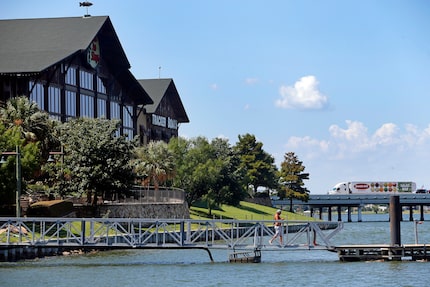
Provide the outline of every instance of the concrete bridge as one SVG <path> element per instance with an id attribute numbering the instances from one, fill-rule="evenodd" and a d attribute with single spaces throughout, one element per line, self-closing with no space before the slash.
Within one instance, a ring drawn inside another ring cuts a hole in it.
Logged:
<path id="1" fill-rule="evenodd" d="M 351 208 L 358 208 L 358 221 L 362 221 L 362 209 L 366 204 L 385 205 L 389 205 L 391 196 L 395 195 L 399 196 L 400 204 L 403 208 L 409 208 L 409 220 L 413 222 L 413 209 L 418 206 L 420 210 L 420 221 L 424 221 L 424 206 L 430 206 L 430 194 L 402 193 L 371 193 L 369 194 L 340 194 L 336 195 L 318 194 L 311 194 L 309 200 L 305 202 L 295 199 L 292 202 L 293 205 L 308 206 L 311 211 L 311 215 L 313 215 L 314 210 L 318 208 L 320 218 L 322 218 L 323 211 L 327 209 L 328 216 L 328 220 L 332 222 L 332 209 L 337 208 L 337 221 L 341 221 L 341 214 L 342 208 L 347 208 L 348 216 L 348 222 L 351 222 Z M 290 200 L 273 200 L 272 202 L 274 206 L 287 208 L 290 204 Z"/>
<path id="2" fill-rule="evenodd" d="M 37 257 L 41 254 L 60 253 L 64 251 L 77 250 L 142 249 L 201 249 L 206 250 L 213 261 L 210 249 L 226 249 L 232 252 L 243 251 L 281 251 L 307 249 L 329 250 L 332 246 L 329 240 L 343 228 L 342 222 L 290 221 L 281 221 L 285 231 L 283 245 L 269 245 L 268 241 L 273 234 L 273 220 L 202 220 L 180 219 L 151 219 L 131 218 L 127 219 L 113 218 L 0 218 L 0 261 Z"/>

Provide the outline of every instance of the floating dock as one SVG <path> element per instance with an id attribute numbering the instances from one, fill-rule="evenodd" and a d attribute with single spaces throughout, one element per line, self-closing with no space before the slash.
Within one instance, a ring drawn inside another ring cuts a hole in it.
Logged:
<path id="1" fill-rule="evenodd" d="M 422 244 L 407 244 L 399 246 L 394 246 L 381 244 L 379 245 L 349 245 L 337 246 L 330 249 L 329 250 L 337 253 L 339 257 L 340 261 L 346 262 L 359 261 L 400 261 L 404 260 L 421 261 L 428 261 L 430 258 L 430 245 Z"/>
<path id="2" fill-rule="evenodd" d="M 261 261 L 261 251 L 260 249 L 256 249 L 252 252 L 236 252 L 229 255 L 229 262 L 234 263 L 260 263 Z"/>

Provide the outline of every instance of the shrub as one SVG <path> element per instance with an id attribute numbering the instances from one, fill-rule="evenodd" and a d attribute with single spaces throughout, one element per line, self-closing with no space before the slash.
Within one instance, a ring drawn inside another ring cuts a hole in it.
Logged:
<path id="1" fill-rule="evenodd" d="M 61 217 L 73 212 L 73 203 L 68 201 L 62 200 L 53 200 L 49 201 L 40 201 L 31 205 L 27 212 L 27 217 Z"/>

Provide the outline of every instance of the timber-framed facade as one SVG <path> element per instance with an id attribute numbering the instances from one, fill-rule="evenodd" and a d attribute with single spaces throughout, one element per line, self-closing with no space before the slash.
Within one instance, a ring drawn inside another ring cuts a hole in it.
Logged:
<path id="1" fill-rule="evenodd" d="M 112 24 L 108 16 L 90 17 L 47 18 L 35 19 L 0 20 L 0 105 L 5 103 L 8 99 L 19 96 L 26 96 L 38 104 L 39 108 L 47 112 L 51 117 L 63 122 L 80 117 L 116 119 L 121 120 L 120 134 L 125 135 L 130 139 L 139 136 L 143 144 L 151 140 L 166 140 L 178 135 L 178 124 L 174 132 L 164 133 L 162 137 L 146 136 L 145 132 L 152 129 L 153 121 L 144 124 L 138 123 L 138 119 L 146 118 L 146 105 L 154 105 L 154 101 L 141 84 L 130 72 L 130 65 Z M 173 97 L 174 101 L 167 105 L 180 110 L 169 113 L 175 122 L 189 122 L 181 101 Z M 167 104 L 156 101 L 163 107 Z"/>
<path id="2" fill-rule="evenodd" d="M 178 136 L 178 131 L 180 123 L 186 123 L 190 122 L 186 113 L 173 79 L 168 78 L 166 79 L 151 79 L 139 80 L 139 82 L 145 90 L 150 96 L 154 103 L 150 104 L 145 107 L 145 112 L 138 117 L 138 122 L 142 143 L 147 143 L 151 141 L 158 141 L 160 140 L 168 142 L 170 138 Z"/>

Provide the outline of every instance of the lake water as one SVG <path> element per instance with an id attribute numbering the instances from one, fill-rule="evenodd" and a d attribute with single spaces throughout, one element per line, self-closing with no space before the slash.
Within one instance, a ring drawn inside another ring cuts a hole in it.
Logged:
<path id="1" fill-rule="evenodd" d="M 430 262 L 414 262 L 410 261 L 394 262 L 355 262 L 347 263 L 339 261 L 337 254 L 326 251 L 286 251 L 282 252 L 268 251 L 262 253 L 262 263 L 250 264 L 228 263 L 228 251 L 212 250 L 215 263 L 211 263 L 207 252 L 199 250 L 173 250 L 168 251 L 158 250 L 128 250 L 103 252 L 78 256 L 61 256 L 9 263 L 0 263 L 0 286 L 38 287 L 55 286 L 59 287 L 74 286 L 170 286 L 321 286 L 427 286 Z M 368 220 L 384 219 L 383 215 L 363 215 L 364 222 L 345 223 L 343 230 L 332 239 L 333 245 L 351 244 L 390 243 L 390 229 L 388 221 L 378 222 Z M 430 243 L 430 220 L 417 225 L 418 238 L 415 234 L 415 223 L 404 220 L 401 224 L 401 242 L 405 244 L 410 243 Z"/>

